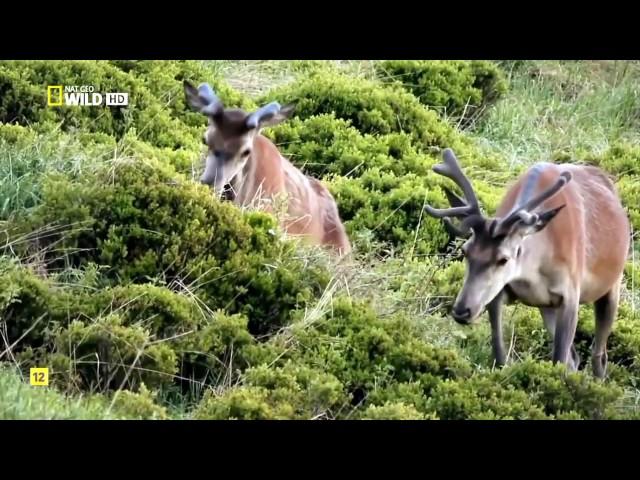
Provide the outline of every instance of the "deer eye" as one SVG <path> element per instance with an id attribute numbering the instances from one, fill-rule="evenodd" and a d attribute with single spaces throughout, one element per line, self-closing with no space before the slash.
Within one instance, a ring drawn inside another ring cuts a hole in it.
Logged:
<path id="1" fill-rule="evenodd" d="M 241 157 L 244 158 L 248 157 L 248 156 L 250 153 L 250 149 L 246 149 L 241 152 Z"/>
<path id="2" fill-rule="evenodd" d="M 508 258 L 504 257 L 498 259 L 497 264 L 499 266 L 504 266 L 508 262 Z"/>

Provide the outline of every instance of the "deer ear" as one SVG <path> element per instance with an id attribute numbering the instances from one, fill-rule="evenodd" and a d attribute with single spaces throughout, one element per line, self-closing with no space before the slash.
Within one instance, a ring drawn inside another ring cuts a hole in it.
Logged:
<path id="1" fill-rule="evenodd" d="M 198 90 L 189 82 L 185 80 L 183 84 L 184 89 L 187 102 L 194 110 L 198 111 L 202 111 L 206 104 L 200 96 Z"/>
<path id="2" fill-rule="evenodd" d="M 190 83 L 188 81 L 184 80 L 183 84 L 187 102 L 193 109 L 211 117 L 218 117 L 222 114 L 223 106 L 221 102 L 210 86 L 205 83 L 201 84 L 197 89 Z"/>
<path id="3" fill-rule="evenodd" d="M 260 121 L 259 126 L 260 129 L 266 127 L 274 126 L 281 123 L 291 117 L 295 109 L 295 104 L 289 104 L 282 107 L 278 112 L 273 115 Z"/>
<path id="4" fill-rule="evenodd" d="M 521 222 L 517 222 L 514 226 L 512 230 L 513 231 L 517 230 L 523 236 L 529 235 L 543 230 L 556 216 L 566 205 L 562 205 L 558 207 L 539 214 L 532 214 L 536 217 L 534 223 L 528 224 Z"/>
<path id="5" fill-rule="evenodd" d="M 547 211 L 546 211 L 538 216 L 538 219 L 534 226 L 536 227 L 536 231 L 542 230 L 544 228 L 549 224 L 552 219 L 556 217 L 556 215 L 567 205 L 562 205 L 558 207 Z"/>

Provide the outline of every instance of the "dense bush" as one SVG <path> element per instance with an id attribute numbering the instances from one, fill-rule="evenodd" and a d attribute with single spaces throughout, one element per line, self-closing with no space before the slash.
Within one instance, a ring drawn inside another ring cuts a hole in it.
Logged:
<path id="1" fill-rule="evenodd" d="M 316 115 L 333 113 L 337 117 L 348 121 L 362 133 L 381 134 L 404 132 L 408 134 L 420 149 L 425 149 L 431 146 L 454 147 L 461 141 L 453 129 L 439 118 L 436 113 L 425 108 L 414 96 L 400 88 L 392 86 L 386 87 L 369 80 L 351 78 L 340 74 L 320 72 L 284 86 L 273 89 L 257 103 L 264 103 L 274 100 L 283 103 L 294 102 L 296 105 L 295 116 L 303 119 Z"/>
<path id="2" fill-rule="evenodd" d="M 33 342 L 20 343 L 14 347 L 14 354 L 21 362 L 26 372 L 30 366 L 48 365 L 51 370 L 51 381 L 58 387 L 73 391 L 78 389 L 96 391 L 114 390 L 120 388 L 135 390 L 144 385 L 166 389 L 177 387 L 186 394 L 192 393 L 195 385 L 217 384 L 225 380 L 229 381 L 249 364 L 243 348 L 256 344 L 247 329 L 247 320 L 239 315 L 227 316 L 221 313 L 209 314 L 196 301 L 163 288 L 149 285 L 132 285 L 128 287 L 109 288 L 89 294 L 76 291 L 61 291 L 47 304 L 49 329 L 39 347 Z"/>
<path id="3" fill-rule="evenodd" d="M 122 390 L 115 393 L 110 408 L 119 415 L 129 419 L 144 420 L 163 420 L 169 418 L 168 413 L 166 408 L 155 403 L 154 395 L 143 384 L 139 392 L 132 392 L 128 390 Z"/>
<path id="4" fill-rule="evenodd" d="M 280 418 L 461 419 L 475 419 L 618 418 L 622 390 L 611 382 L 604 384 L 585 373 L 569 373 L 561 366 L 538 360 L 527 360 L 494 372 L 471 374 L 471 365 L 450 350 L 434 347 L 424 340 L 419 327 L 401 316 L 380 318 L 364 305 L 336 297 L 329 312 L 313 319 L 304 318 L 293 324 L 288 332 L 271 338 L 268 343 L 256 346 L 265 353 L 259 366 L 246 370 L 239 385 L 208 392 L 195 414 L 197 418 L 275 419 Z"/>
<path id="5" fill-rule="evenodd" d="M 463 377 L 470 373 L 470 366 L 452 351 L 436 348 L 420 338 L 417 326 L 406 317 L 380 318 L 366 305 L 343 298 L 334 298 L 330 311 L 317 317 L 301 316 L 288 330 L 257 347 L 259 351 L 252 355 L 255 363 L 263 366 L 245 371 L 242 384 L 218 394 L 210 392 L 196 414 L 200 418 L 281 418 L 288 415 L 292 418 L 350 418 L 372 405 L 401 401 L 407 402 L 408 395 L 400 385 L 415 381 L 421 395 L 427 393 L 442 380 Z"/>
<path id="6" fill-rule="evenodd" d="M 65 384 L 73 384 L 92 391 L 100 391 L 125 387 L 136 390 L 143 381 L 153 387 L 170 383 L 173 376 L 178 373 L 177 354 L 167 343 L 154 342 L 149 331 L 140 325 L 126 325 L 122 316 L 115 313 L 88 319 L 71 321 L 68 325 L 54 329 L 52 333 L 52 354 L 45 356 L 48 365 L 63 378 Z"/>
<path id="7" fill-rule="evenodd" d="M 437 348 L 421 340 L 418 326 L 408 318 L 401 315 L 389 318 L 378 318 L 374 311 L 365 305 L 353 302 L 345 298 L 338 298 L 333 301 L 330 312 L 313 322 L 313 328 L 306 328 L 305 322 L 292 324 L 295 338 L 305 349 L 300 352 L 302 357 L 337 377 L 353 395 L 354 399 L 389 381 L 407 382 L 417 380 L 429 383 L 435 378 L 455 378 L 469 374 L 469 365 L 452 351 Z"/>
<path id="8" fill-rule="evenodd" d="M 418 152 L 412 143 L 411 137 L 406 133 L 394 133 L 382 135 L 363 134 L 347 120 L 336 117 L 334 113 L 312 115 L 305 119 L 295 118 L 273 129 L 269 136 L 294 163 L 312 175 L 322 177 L 332 174 L 343 176 L 347 175 L 357 177 L 364 171 L 376 167 L 401 175 L 411 172 L 416 174 L 427 175 L 434 158 Z"/>
<path id="9" fill-rule="evenodd" d="M 562 365 L 553 365 L 549 362 L 531 361 L 523 361 L 504 369 L 496 375 L 496 379 L 500 378 L 503 385 L 508 385 L 525 391 L 531 400 L 544 407 L 545 414 L 552 415 L 566 414 L 574 412 L 586 419 L 594 419 L 611 418 L 616 416 L 615 402 L 620 399 L 622 392 L 620 388 L 613 384 L 605 384 L 582 373 L 568 373 Z"/>
<path id="10" fill-rule="evenodd" d="M 426 416 L 411 405 L 402 403 L 403 402 L 393 403 L 390 402 L 380 406 L 371 405 L 365 410 L 359 418 L 370 420 L 413 420 L 438 419 L 434 415 Z"/>
<path id="11" fill-rule="evenodd" d="M 250 369 L 245 372 L 245 384 L 225 391 L 222 395 L 207 394 L 195 412 L 195 418 L 206 419 L 305 419 L 326 417 L 331 410 L 339 408 L 345 402 L 341 384 L 336 378 L 329 374 L 302 366 L 287 363 L 283 368 L 270 368 L 263 366 Z"/>
<path id="12" fill-rule="evenodd" d="M 15 263 L 0 256 L 0 319 L 5 326 L 7 337 L 6 341 L 11 345 L 21 340 L 37 347 L 42 343 L 50 318 L 48 309 L 51 293 L 49 285 Z"/>
<path id="13" fill-rule="evenodd" d="M 59 123 L 64 130 L 77 130 L 102 133 L 120 138 L 129 130 L 135 130 L 141 138 L 154 146 L 176 148 L 196 148 L 199 144 L 205 119 L 186 110 L 181 81 L 186 78 L 193 82 L 208 81 L 230 107 L 250 105 L 218 79 L 212 77 L 211 72 L 200 64 L 186 61 L 178 62 L 41 61 L 2 61 L 0 65 L 0 96 L 3 100 L 0 110 L 0 122 L 24 125 L 37 125 L 39 129 L 50 128 Z M 129 107 L 80 108 L 72 106 L 48 107 L 47 102 L 47 87 L 51 85 L 91 85 L 98 93 L 119 92 L 129 93 Z"/>
<path id="14" fill-rule="evenodd" d="M 280 241 L 275 220 L 264 213 L 243 214 L 231 204 L 217 201 L 206 188 L 186 181 L 171 169 L 155 162 L 130 160 L 107 164 L 93 176 L 73 181 L 66 178 L 53 178 L 44 185 L 42 202 L 28 219 L 16 221 L 18 231 L 44 232 L 49 225 L 67 226 L 61 231 L 42 236 L 30 245 L 31 250 L 42 251 L 50 271 L 92 263 L 109 266 L 104 277 L 115 283 L 123 281 L 144 282 L 180 282 L 196 292 L 213 309 L 222 308 L 231 313 L 247 313 L 252 332 L 265 332 L 285 323 L 290 310 L 310 299 L 323 288 L 328 278 L 323 269 L 296 258 L 295 243 Z"/>
<path id="15" fill-rule="evenodd" d="M 485 107 L 498 99 L 507 89 L 507 85 L 504 75 L 497 65 L 487 61 L 435 61 L 389 60 L 378 63 L 376 67 L 379 76 L 383 81 L 390 80 L 399 83 L 412 93 L 424 104 L 438 110 L 444 110 L 447 116 L 462 117 L 466 120 L 474 116 L 480 108 Z"/>
<path id="16" fill-rule="evenodd" d="M 480 419 L 484 420 L 505 419 L 542 419 L 546 417 L 541 408 L 532 401 L 526 391 L 505 387 L 491 378 L 480 376 L 476 376 L 464 381 L 450 381 L 441 383 L 435 390 L 428 404 L 440 419 L 451 420 Z"/>
<path id="17" fill-rule="evenodd" d="M 428 406 L 440 419 L 538 419 L 553 418 L 576 419 L 608 419 L 618 418 L 622 390 L 613 383 L 605 384 L 583 373 L 570 373 L 562 366 L 536 360 L 525 360 L 493 373 L 476 375 L 468 379 L 444 382 L 438 385 L 428 402 Z"/>
<path id="18" fill-rule="evenodd" d="M 122 387 L 137 389 L 140 385 L 159 386 L 181 385 L 188 388 L 191 382 L 216 382 L 226 375 L 234 375 L 237 370 L 246 368 L 249 364 L 243 348 L 256 342 L 249 333 L 247 319 L 239 315 L 226 315 L 204 309 L 195 298 L 184 296 L 162 287 L 147 284 L 98 289 L 87 289 L 79 284 L 68 287 L 54 286 L 53 282 L 40 279 L 29 270 L 4 260 L 0 274 L 2 284 L 0 314 L 12 346 L 12 354 L 22 362 L 24 368 L 45 364 L 50 365 L 52 382 L 61 387 L 104 391 Z"/>

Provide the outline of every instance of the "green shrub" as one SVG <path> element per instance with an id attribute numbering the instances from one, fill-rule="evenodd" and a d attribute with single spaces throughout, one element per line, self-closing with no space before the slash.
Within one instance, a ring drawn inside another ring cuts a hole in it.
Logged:
<path id="1" fill-rule="evenodd" d="M 640 147 L 631 143 L 623 142 L 615 142 L 605 152 L 599 155 L 589 152 L 580 152 L 579 157 L 582 158 L 584 163 L 594 165 L 599 167 L 609 174 L 616 177 L 621 178 L 640 175 Z"/>
<path id="2" fill-rule="evenodd" d="M 507 83 L 501 70 L 491 62 L 485 61 L 459 61 L 389 60 L 378 63 L 376 67 L 379 77 L 383 80 L 389 79 L 402 85 L 413 94 L 425 105 L 439 110 L 443 109 L 448 116 L 461 117 L 467 120 L 477 114 L 480 109 L 492 103 L 507 91 Z"/>
<path id="3" fill-rule="evenodd" d="M 640 315 L 631 311 L 631 305 L 622 303 L 619 308 L 618 314 L 613 326 L 612 332 L 608 341 L 608 360 L 625 368 L 628 373 L 640 378 L 640 336 L 637 329 L 640 325 Z"/>
<path id="4" fill-rule="evenodd" d="M 245 369 L 254 364 L 252 354 L 256 341 L 248 331 L 248 319 L 241 315 L 225 315 L 221 312 L 211 315 L 201 316 L 201 325 L 190 333 L 171 342 L 181 356 L 180 384 L 183 392 L 192 391 L 194 385 L 203 384 L 210 384 L 217 385 L 235 378 Z"/>
<path id="5" fill-rule="evenodd" d="M 286 399 L 281 397 L 273 398 L 268 390 L 262 387 L 240 386 L 227 390 L 222 396 L 216 396 L 207 391 L 204 398 L 194 413 L 194 419 L 201 420 L 252 420 L 275 419 L 291 419 L 294 415 L 294 409 Z"/>
<path id="6" fill-rule="evenodd" d="M 203 382 L 216 384 L 223 378 L 249 366 L 242 349 L 247 346 L 256 342 L 248 332 L 248 319 L 240 315 L 226 315 L 221 312 L 212 312 L 200 305 L 197 299 L 171 291 L 165 287 L 147 284 L 116 286 L 89 293 L 76 294 L 72 302 L 65 304 L 59 301 L 55 308 L 58 323 L 65 325 L 71 319 L 93 318 L 117 313 L 125 326 L 140 328 L 147 332 L 151 340 L 169 347 L 175 352 L 180 366 L 179 377 L 174 380 L 176 384 L 188 389 L 195 383 Z"/>
<path id="7" fill-rule="evenodd" d="M 335 418 L 340 419 L 357 418 L 371 405 L 381 406 L 387 403 L 413 405 L 422 415 L 431 418 L 425 408 L 427 396 L 444 379 L 464 378 L 470 374 L 470 365 L 452 351 L 432 346 L 422 336 L 420 327 L 404 316 L 379 317 L 365 304 L 342 297 L 331 299 L 329 310 L 316 316 L 301 312 L 290 326 L 264 343 L 248 345 L 242 352 L 250 366 L 240 377 L 240 384 L 216 394 L 212 391 L 197 407 L 196 418 Z"/>
<path id="8" fill-rule="evenodd" d="M 601 419 L 615 416 L 614 403 L 621 398 L 622 390 L 614 384 L 605 384 L 584 373 L 569 373 L 563 365 L 553 365 L 549 362 L 533 361 L 529 360 L 511 365 L 496 374 L 495 380 L 506 386 L 511 386 L 526 392 L 531 400 L 544 407 L 545 414 L 554 416 L 571 412 L 575 412 L 585 419 Z"/>
<path id="9" fill-rule="evenodd" d="M 143 62 L 67 61 L 3 61 L 0 65 L 0 94 L 4 100 L 0 110 L 0 122 L 27 125 L 34 124 L 46 129 L 59 122 L 64 130 L 78 130 L 103 133 L 120 139 L 129 129 L 135 129 L 142 139 L 158 147 L 180 148 L 185 147 L 193 148 L 199 144 L 205 119 L 187 111 L 182 90 L 182 79 L 187 78 L 194 81 L 209 81 L 217 91 L 222 99 L 230 106 L 243 104 L 242 98 L 218 79 L 209 78 L 209 70 L 193 62 Z M 80 108 L 69 106 L 47 107 L 47 89 L 48 85 L 92 85 L 96 92 L 129 92 L 129 107 Z M 118 67 L 130 67 L 127 71 Z"/>
<path id="10" fill-rule="evenodd" d="M 0 316 L 7 326 L 8 339 L 13 345 L 11 351 L 26 373 L 29 367 L 49 365 L 52 383 L 67 390 L 105 390 L 123 388 L 135 390 L 143 383 L 152 386 L 164 387 L 179 386 L 184 392 L 191 391 L 194 384 L 217 384 L 226 378 L 233 378 L 252 363 L 255 341 L 248 331 L 248 319 L 240 315 L 225 315 L 221 312 L 211 312 L 195 298 L 173 292 L 164 287 L 147 284 L 118 285 L 111 288 L 99 288 L 74 285 L 53 287 L 51 281 L 40 279 L 26 269 L 3 260 L 0 276 L 2 281 L 0 309 Z"/>
<path id="11" fill-rule="evenodd" d="M 168 105 L 173 116 L 190 126 L 202 127 L 206 123 L 202 115 L 192 110 L 186 105 L 182 82 L 186 79 L 195 85 L 205 82 L 209 83 L 213 89 L 226 106 L 230 108 L 238 107 L 248 109 L 255 106 L 252 102 L 231 88 L 213 73 L 204 61 L 175 60 L 171 61 L 141 60 L 136 61 L 126 60 L 113 60 L 108 62 L 140 81 L 156 98 Z"/>
<path id="12" fill-rule="evenodd" d="M 451 127 L 439 119 L 436 113 L 428 110 L 413 96 L 399 87 L 391 86 L 384 86 L 369 80 L 353 78 L 330 72 L 319 72 L 290 84 L 273 89 L 257 103 L 264 103 L 275 100 L 281 103 L 296 102 L 295 116 L 302 119 L 317 115 L 334 113 L 337 118 L 347 120 L 362 133 L 377 134 L 386 134 L 404 132 L 408 134 L 419 148 L 423 149 L 431 146 L 454 147 L 459 143 L 459 139 Z"/>
<path id="13" fill-rule="evenodd" d="M 333 376 L 311 369 L 287 363 L 283 368 L 270 368 L 263 366 L 249 369 L 245 373 L 245 384 L 225 391 L 219 396 L 209 391 L 194 413 L 195 419 L 308 419 L 332 417 L 331 411 L 345 403 L 345 397 L 340 382 Z"/>
<path id="14" fill-rule="evenodd" d="M 419 381 L 427 392 L 439 379 L 456 378 L 470 374 L 469 365 L 453 351 L 434 347 L 422 339 L 417 325 L 401 315 L 389 318 L 378 317 L 372 309 L 361 303 L 338 297 L 332 300 L 331 310 L 309 325 L 302 319 L 292 325 L 292 333 L 298 346 L 297 350 L 286 355 L 333 375 L 343 384 L 352 398 L 354 405 L 362 401 L 369 393 L 390 383 Z"/>
<path id="15" fill-rule="evenodd" d="M 294 118 L 271 130 L 269 137 L 280 147 L 282 152 L 295 164 L 311 175 L 318 177 L 332 175 L 359 177 L 362 172 L 375 167 L 401 175 L 411 172 L 426 176 L 434 162 L 433 158 L 418 152 L 412 144 L 412 138 L 406 133 L 394 133 L 383 135 L 362 134 L 359 130 L 352 126 L 350 121 L 335 117 L 334 113 L 313 115 L 307 119 Z"/>
<path id="16" fill-rule="evenodd" d="M 438 419 L 433 415 L 427 417 L 422 413 L 415 409 L 412 405 L 408 405 L 401 402 L 395 403 L 390 402 L 380 406 L 371 405 L 364 411 L 360 417 L 361 419 L 374 420 L 411 420 Z"/>
<path id="17" fill-rule="evenodd" d="M 224 309 L 231 313 L 244 313 L 249 317 L 251 332 L 264 332 L 285 323 L 290 310 L 312 298 L 325 287 L 329 277 L 322 267 L 306 263 L 296 257 L 295 243 L 281 241 L 277 236 L 278 229 L 274 217 L 258 212 L 243 214 L 232 204 L 216 200 L 206 188 L 186 181 L 171 169 L 152 161 L 114 161 L 92 175 L 73 182 L 63 178 L 52 178 L 43 186 L 43 201 L 28 219 L 17 222 L 19 231 L 37 232 L 49 225 L 73 226 L 41 239 L 30 247 L 39 251 L 45 248 L 45 257 L 52 272 L 67 267 L 77 268 L 90 263 L 109 266 L 104 277 L 115 283 L 123 281 L 145 283 L 150 280 L 164 282 L 180 281 L 196 292 L 213 310 Z M 47 247 L 56 244 L 55 251 Z"/>
<path id="18" fill-rule="evenodd" d="M 135 393 L 127 390 L 123 390 L 116 393 L 113 400 L 112 407 L 113 411 L 119 416 L 123 416 L 128 419 L 145 420 L 164 420 L 168 418 L 168 413 L 166 408 L 156 404 L 152 393 L 142 384 L 139 392 Z"/>
<path id="19" fill-rule="evenodd" d="M 569 373 L 564 366 L 530 359 L 512 365 L 493 373 L 476 375 L 471 378 L 445 381 L 437 386 L 428 402 L 428 407 L 441 419 L 591 419 L 619 418 L 619 412 L 622 390 L 613 383 L 604 383 L 584 373 Z"/>
<path id="20" fill-rule="evenodd" d="M 624 206 L 627 210 L 634 233 L 640 231 L 640 183 L 638 180 L 640 177 L 623 177 L 617 184 L 618 190 Z"/>
<path id="21" fill-rule="evenodd" d="M 36 132 L 29 128 L 18 124 L 8 124 L 0 122 L 0 144 L 3 150 L 9 145 L 16 145 L 23 148 L 27 147 L 35 141 L 37 135 Z"/>
<path id="22" fill-rule="evenodd" d="M 126 326 L 122 317 L 116 314 L 110 314 L 89 320 L 74 320 L 67 326 L 52 331 L 53 352 L 49 357 L 49 363 L 66 384 L 72 384 L 91 391 L 122 388 L 137 389 L 142 382 L 153 387 L 169 384 L 173 381 L 173 376 L 178 373 L 177 356 L 175 351 L 165 343 L 154 342 L 148 330 L 138 325 Z"/>
<path id="23" fill-rule="evenodd" d="M 380 388 L 376 388 L 369 392 L 366 401 L 368 407 L 361 413 L 365 416 L 371 407 L 378 408 L 381 406 L 391 405 L 390 409 L 394 409 L 393 405 L 409 405 L 414 408 L 424 416 L 428 408 L 429 399 L 425 393 L 425 386 L 419 381 L 413 382 L 404 382 L 392 383 Z"/>
<path id="24" fill-rule="evenodd" d="M 531 400 L 527 392 L 518 390 L 501 385 L 491 378 L 480 376 L 475 376 L 468 379 L 459 381 L 445 381 L 438 385 L 429 401 L 429 408 L 442 420 L 459 420 L 474 419 L 478 420 L 513 419 L 517 420 L 528 419 L 534 420 L 547 418 L 542 409 Z"/>
<path id="25" fill-rule="evenodd" d="M 51 319 L 50 313 L 48 308 L 51 291 L 50 287 L 31 272 L 4 257 L 0 257 L 0 320 L 6 326 L 7 342 L 15 348 L 25 344 L 30 344 L 37 347 L 42 343 Z"/>

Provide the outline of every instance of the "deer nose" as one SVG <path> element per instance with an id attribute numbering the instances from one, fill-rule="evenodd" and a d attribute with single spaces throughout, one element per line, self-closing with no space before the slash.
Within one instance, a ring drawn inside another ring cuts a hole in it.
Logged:
<path id="1" fill-rule="evenodd" d="M 451 314 L 455 321 L 461 324 L 467 324 L 471 316 L 471 310 L 468 308 L 462 308 L 454 305 Z"/>

